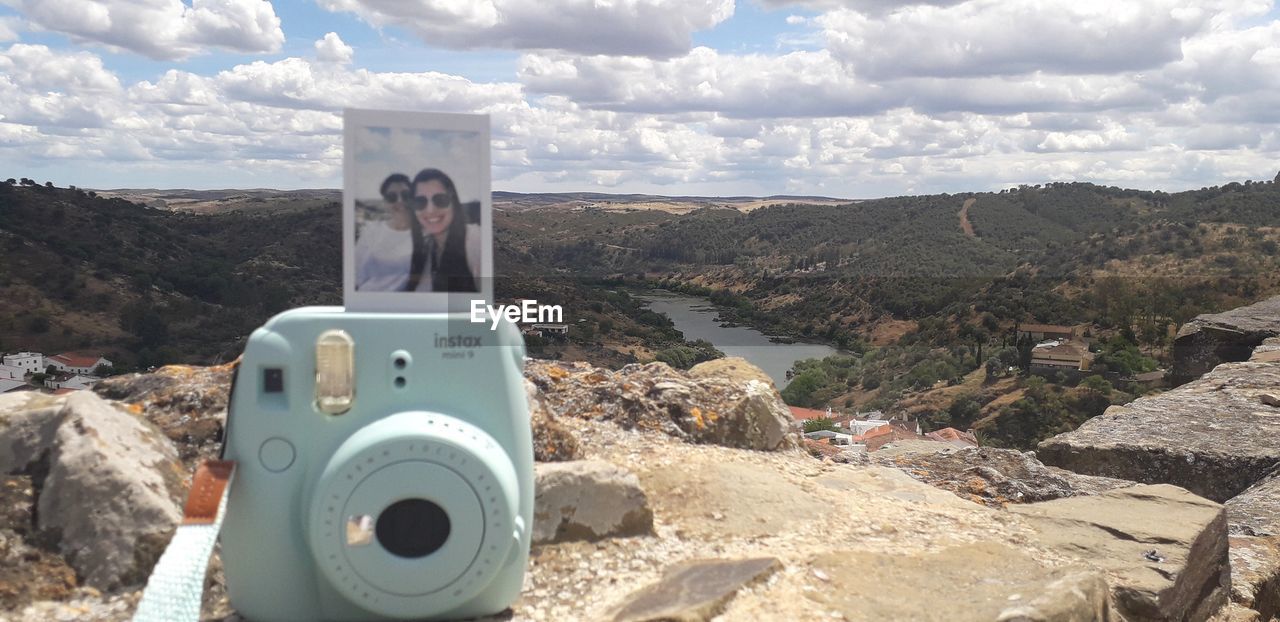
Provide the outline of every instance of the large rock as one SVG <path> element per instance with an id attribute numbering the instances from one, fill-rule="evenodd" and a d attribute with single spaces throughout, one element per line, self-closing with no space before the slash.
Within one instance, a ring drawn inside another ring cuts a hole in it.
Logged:
<path id="1" fill-rule="evenodd" d="M 758 367 L 741 357 L 724 357 L 697 364 L 688 370 L 689 376 L 693 378 L 716 378 L 736 382 L 745 383 L 752 380 L 757 380 L 772 385 L 773 381 L 771 377 Z"/>
<path id="2" fill-rule="evenodd" d="M 667 569 L 660 581 L 644 588 L 630 596 L 613 618 L 615 622 L 700 622 L 712 619 L 722 611 L 726 603 L 741 589 L 766 578 L 781 566 L 777 558 L 755 558 L 738 560 L 698 560 L 682 563 Z"/>
<path id="3" fill-rule="evenodd" d="M 62 420 L 61 414 L 65 400 L 33 392 L 21 392 L 0 395 L 0 475 L 28 470 L 40 460 L 52 444 L 58 426 Z"/>
<path id="4" fill-rule="evenodd" d="M 1223 362 L 1236 362 L 1248 360 L 1253 350 L 1267 338 L 1280 336 L 1280 295 L 1255 304 L 1222 313 L 1200 315 L 1183 326 L 1178 332 L 1173 345 L 1174 363 L 1170 379 L 1176 384 L 1188 382 L 1208 372 Z"/>
<path id="5" fill-rule="evenodd" d="M 1269 338 L 1256 348 L 1254 350 L 1249 360 L 1252 362 L 1280 362 L 1280 338 Z"/>
<path id="6" fill-rule="evenodd" d="M 533 542 L 539 544 L 569 540 L 596 540 L 607 537 L 639 535 L 652 531 L 653 516 L 639 481 L 635 475 L 606 462 L 590 460 L 539 464 L 535 468 L 535 506 Z"/>
<path id="7" fill-rule="evenodd" d="M 569 428 L 548 410 L 537 385 L 527 379 L 524 381 L 529 408 L 535 461 L 548 462 L 574 460 L 582 457 L 578 441 Z"/>
<path id="8" fill-rule="evenodd" d="M 627 366 L 616 372 L 582 363 L 565 364 L 543 361 L 530 361 L 526 366 L 526 376 L 538 386 L 548 409 L 563 421 L 570 417 L 612 421 L 629 428 L 659 431 L 693 442 L 762 450 L 791 449 L 799 446 L 799 437 L 792 428 L 793 420 L 789 409 L 771 384 L 741 370 L 731 377 L 711 376 L 697 378 L 662 363 Z"/>
<path id="9" fill-rule="evenodd" d="M 1226 513 L 1222 506 L 1170 485 L 1140 485 L 1093 495 L 1010 507 L 1010 511 L 1027 519 L 1036 531 L 1038 541 L 1054 550 L 1078 556 L 1109 574 L 1114 604 L 1125 620 L 1183 620 L 1194 622 L 1208 619 L 1229 601 L 1230 580 Z"/>
<path id="10" fill-rule="evenodd" d="M 932 443 L 940 447 L 931 452 L 877 452 L 869 455 L 873 463 L 899 468 L 920 481 L 951 491 L 967 499 L 994 507 L 1001 507 L 1010 503 L 1030 503 L 1080 495 L 1095 494 L 1109 490 L 1134 485 L 1129 481 L 1083 475 L 1044 465 L 1032 453 L 1006 449 L 978 447 L 957 449 L 946 444 Z"/>
<path id="11" fill-rule="evenodd" d="M 1242 605 L 1256 610 L 1263 619 L 1270 619 L 1280 613 L 1280 473 L 1273 474 L 1226 503 L 1227 514 L 1230 532 L 1230 545 L 1233 599 Z"/>
<path id="12" fill-rule="evenodd" d="M 1107 594 L 1131 585 L 1132 546 L 1120 536 L 1148 537 L 1099 510 L 1095 521 L 1113 529 L 1119 545 L 1102 547 L 1100 535 L 1079 548 L 1038 535 L 1042 520 L 978 503 L 917 480 L 902 469 L 818 461 L 798 451 L 745 450 L 768 434 L 697 433 L 695 406 L 708 426 L 707 403 L 745 398 L 744 382 L 693 377 L 661 367 L 638 366 L 592 379 L 593 368 L 530 363 L 531 378 L 545 392 L 548 410 L 571 435 L 581 456 L 633 473 L 643 492 L 652 515 L 652 528 L 628 537 L 602 536 L 608 528 L 580 530 L 585 537 L 538 545 L 532 550 L 523 592 L 509 612 L 488 620 L 578 621 L 611 619 L 625 608 L 639 587 L 660 584 L 666 572 L 692 560 L 778 560 L 766 577 L 727 582 L 709 609 L 693 606 L 683 611 L 718 611 L 716 619 L 778 621 L 833 619 L 999 620 L 1003 621 L 1119 619 L 1116 611 L 1108 611 Z M 0 413 L 0 435 L 37 440 L 44 449 L 22 451 L 27 466 L 15 483 L 16 494 L 0 501 L 27 507 L 0 513 L 0 609 L 23 599 L 46 599 L 0 611 L 0 619 L 25 622 L 65 619 L 127 621 L 139 592 L 133 587 L 103 593 L 34 578 L 37 573 L 56 573 L 58 567 L 33 561 L 32 548 L 62 559 L 90 553 L 61 549 L 67 530 L 86 530 L 80 522 L 49 530 L 29 529 L 48 535 L 49 549 L 12 526 L 43 522 L 49 512 L 66 515 L 99 505 L 114 513 L 142 491 L 164 491 L 176 469 L 173 460 L 139 460 L 139 456 L 161 454 L 167 439 L 123 410 L 83 417 L 87 424 L 75 426 L 69 408 L 32 418 L 38 397 L 12 398 L 21 408 Z M 1202 596 L 1189 599 L 1181 588 L 1207 572 L 1190 562 L 1171 568 L 1160 605 L 1174 619 L 1193 619 L 1220 602 L 1221 586 L 1205 579 Z M 556 502 L 544 494 L 540 512 L 557 531 L 568 507 L 572 521 L 595 515 L 594 525 L 619 525 L 623 494 L 572 494 Z M 1146 548 L 1158 559 L 1181 554 L 1182 531 L 1204 520 L 1172 501 L 1147 522 L 1160 541 Z M 68 464 L 60 484 L 54 481 L 60 455 L 89 455 L 101 453 L 110 473 L 132 460 L 137 475 L 115 488 L 83 460 Z M 215 556 L 202 619 L 231 620 Z M 151 551 L 130 533 L 101 532 L 96 537 L 126 552 Z M 84 495 L 83 507 L 43 507 L 51 491 Z M 1006 455 L 985 465 L 1016 481 L 1017 456 Z M 1152 504 L 1148 498 L 1113 498 L 1115 511 Z M 1018 507 L 1029 508 L 1108 497 L 1112 491 Z M 3 600 L 8 579 L 25 589 L 12 600 Z M 580 468 L 571 462 L 543 463 L 539 471 Z M 678 583 L 696 591 L 713 586 L 695 577 Z M 1213 547 L 1192 544 L 1186 560 L 1208 559 L 1196 550 Z M 104 504 L 100 497 L 113 489 L 122 499 Z M 180 434 L 178 443 L 200 444 L 194 435 Z M 68 493 L 76 486 L 101 488 L 98 492 Z M 17 534 L 19 546 L 5 548 L 8 535 Z M 1087 488 L 1072 481 L 1073 493 Z M 689 401 L 676 397 L 684 387 Z"/>
<path id="13" fill-rule="evenodd" d="M 211 367 L 199 367 L 183 365 L 165 366 L 151 373 L 125 375 L 106 379 L 94 386 L 93 391 L 108 399 L 122 402 L 135 414 L 143 414 L 180 448 L 181 457 L 191 468 L 202 459 L 216 458 L 220 450 L 224 429 L 231 382 L 237 362 Z"/>
<path id="14" fill-rule="evenodd" d="M 13 409 L 0 412 L 0 445 L 8 445 L 12 435 L 38 443 L 21 452 L 10 452 L 2 467 L 7 471 L 31 472 L 36 492 L 34 538 L 56 549 L 88 585 L 109 590 L 144 582 L 181 515 L 177 501 L 184 496 L 183 479 L 187 471 L 177 459 L 176 449 L 158 430 L 132 414 L 119 410 L 91 392 L 75 392 L 61 399 L 58 409 L 38 398 L 18 405 L 8 401 L 0 405 Z"/>
<path id="15" fill-rule="evenodd" d="M 1170 483 L 1223 503 L 1263 478 L 1280 460 L 1280 409 L 1265 405 L 1261 396 L 1276 392 L 1280 384 L 1280 363 L 1225 363 L 1198 380 L 1163 394 L 1139 399 L 1124 406 L 1111 406 L 1105 413 L 1086 422 L 1078 429 L 1039 443 L 1038 456 L 1045 463 L 1080 473 L 1150 483 Z"/>
<path id="16" fill-rule="evenodd" d="M 809 596 L 843 620 L 853 621 L 910 620 L 946 622 L 1020 622 L 1024 621 L 1089 622 L 1109 619 L 1108 588 L 1100 572 L 1081 567 L 1049 569 L 1028 553 L 1005 544 L 984 542 L 952 547 L 936 553 L 920 555 L 899 555 L 892 552 L 864 552 L 839 550 L 821 554 L 812 561 L 815 570 L 828 579 L 822 589 Z"/>

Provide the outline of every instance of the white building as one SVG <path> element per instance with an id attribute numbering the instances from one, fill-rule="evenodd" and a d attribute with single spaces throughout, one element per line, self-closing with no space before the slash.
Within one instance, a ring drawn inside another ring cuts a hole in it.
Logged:
<path id="1" fill-rule="evenodd" d="M 874 419 L 869 419 L 861 420 L 855 419 L 848 422 L 847 428 L 853 436 L 860 436 L 870 431 L 889 424 L 888 420 Z"/>
<path id="2" fill-rule="evenodd" d="M 44 355 L 40 353 L 28 352 L 21 352 L 14 354 L 3 356 L 3 365 L 22 369 L 26 373 L 35 373 L 44 371 L 46 365 Z"/>
<path id="3" fill-rule="evenodd" d="M 47 386 L 52 389 L 86 390 L 91 388 L 101 379 L 80 375 L 74 375 L 68 378 L 51 379 L 47 381 Z"/>
<path id="4" fill-rule="evenodd" d="M 22 380 L 27 372 L 22 368 L 8 365 L 0 364 L 0 380 Z"/>
<path id="5" fill-rule="evenodd" d="M 547 324 L 537 323 L 530 327 L 548 334 L 567 335 L 568 331 L 568 324 Z"/>
<path id="6" fill-rule="evenodd" d="M 28 386 L 26 382 L 20 380 L 4 379 L 0 379 L 0 393 L 4 393 L 20 389 Z"/>
<path id="7" fill-rule="evenodd" d="M 89 375 L 100 365 L 111 366 L 112 362 L 100 356 L 70 352 L 56 355 L 48 358 L 48 363 L 60 371 L 74 374 Z"/>

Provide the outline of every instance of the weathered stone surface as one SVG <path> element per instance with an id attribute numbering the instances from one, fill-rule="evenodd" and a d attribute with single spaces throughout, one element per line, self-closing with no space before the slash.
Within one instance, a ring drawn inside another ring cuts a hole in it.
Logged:
<path id="1" fill-rule="evenodd" d="M 697 364 L 688 370 L 689 376 L 693 378 L 714 378 L 743 383 L 753 380 L 758 380 L 771 385 L 773 384 L 772 378 L 762 370 L 745 359 L 740 357 L 724 357 Z"/>
<path id="2" fill-rule="evenodd" d="M 58 548 L 89 585 L 110 589 L 144 582 L 181 516 L 177 502 L 185 496 L 182 481 L 186 474 L 171 443 L 153 428 L 132 415 L 120 411 L 90 392 L 77 392 L 67 396 L 62 420 L 51 451 L 50 468 L 37 504 L 39 530 L 57 533 Z"/>
<path id="3" fill-rule="evenodd" d="M 535 460 L 541 462 L 565 461 L 579 459 L 581 455 L 578 441 L 570 429 L 561 422 L 548 410 L 537 385 L 527 379 L 524 381 L 529 405 Z"/>
<path id="4" fill-rule="evenodd" d="M 1221 313 L 1200 315 L 1183 326 L 1178 332 L 1173 345 L 1174 362 L 1170 379 L 1176 384 L 1188 382 L 1197 378 L 1224 362 L 1248 361 L 1254 348 L 1269 338 L 1280 336 L 1280 295 L 1252 305 Z"/>
<path id="5" fill-rule="evenodd" d="M 0 611 L 26 605 L 33 600 L 65 598 L 76 585 L 75 572 L 59 557 L 27 543 L 27 539 L 34 530 L 33 504 L 36 496 L 31 476 L 0 476 Z"/>
<path id="6" fill-rule="evenodd" d="M 821 590 L 805 595 L 844 620 L 857 621 L 899 620 L 999 622 L 1028 621 L 1082 622 L 1108 619 L 1108 587 L 1100 572 L 1079 567 L 1067 569 L 1049 569 L 1022 550 L 1003 544 L 982 542 L 948 548 L 939 552 L 919 555 L 837 550 L 817 556 L 811 565 L 827 579 Z"/>
<path id="7" fill-rule="evenodd" d="M 118 410 L 91 392 L 77 392 L 55 400 L 39 396 L 25 401 L 0 403 L 15 410 L 0 410 L 0 421 L 7 422 L 0 433 L 26 444 L 21 451 L 7 451 L 2 468 L 7 472 L 24 472 L 32 475 L 35 526 L 29 538 L 57 549 L 88 585 L 110 589 L 144 582 L 180 515 L 176 502 L 186 494 L 181 483 L 186 473 L 172 444 L 158 431 L 134 415 Z"/>
<path id="8" fill-rule="evenodd" d="M 63 407 L 63 399 L 31 392 L 21 392 L 0 395 L 0 475 L 24 470 L 42 457 L 52 443 L 58 425 L 61 421 L 60 413 Z"/>
<path id="9" fill-rule="evenodd" d="M 627 366 L 616 372 L 582 363 L 564 364 L 545 361 L 530 361 L 526 366 L 526 376 L 538 386 L 549 411 L 562 420 L 570 417 L 613 421 L 625 427 L 659 431 L 694 442 L 763 450 L 787 449 L 799 447 L 799 438 L 792 428 L 793 421 L 789 409 L 771 384 L 757 379 L 737 380 L 712 376 L 696 378 L 662 363 Z"/>
<path id="10" fill-rule="evenodd" d="M 718 445 L 720 436 L 697 436 L 681 427 L 693 416 L 674 396 L 686 382 L 690 399 L 725 399 L 700 393 L 723 390 L 723 380 L 683 378 L 681 374 L 638 366 L 612 375 L 611 383 L 572 375 L 590 372 L 580 367 L 561 368 L 573 399 L 560 398 L 559 407 L 590 417 L 552 409 L 559 423 L 571 432 L 583 457 L 608 463 L 637 475 L 652 512 L 652 531 L 636 536 L 555 542 L 534 547 L 523 593 L 510 612 L 488 620 L 580 621 L 612 619 L 639 587 L 660 582 L 664 570 L 687 560 L 776 558 L 780 567 L 767 577 L 735 590 L 716 619 L 778 621 L 832 619 L 1069 620 L 1117 619 L 1115 611 L 1107 613 L 1100 558 L 1116 555 L 1111 564 L 1131 563 L 1127 549 L 1082 548 L 1053 544 L 1036 535 L 1038 524 L 1022 515 L 982 505 L 916 480 L 899 468 L 854 465 L 814 460 L 800 451 L 756 451 Z M 0 593 L 7 575 L 25 593 L 0 605 L 0 619 L 35 622 L 61 618 L 121 622 L 129 618 L 139 594 L 135 586 L 105 593 L 64 583 L 59 591 L 42 592 L 36 573 L 57 574 L 27 555 L 40 547 L 0 525 Z M 59 445 L 75 426 L 57 426 L 44 461 L 30 461 L 24 476 L 41 504 L 50 491 L 35 484 L 52 478 Z M 85 426 L 99 435 L 78 434 L 80 447 L 109 443 L 117 457 L 134 455 L 151 441 L 124 442 L 105 425 Z M 215 556 L 202 618 L 232 621 Z M 152 481 L 130 484 L 128 490 L 163 489 L 172 469 L 151 465 Z M 617 404 L 637 391 L 678 412 Z M 850 585 L 876 592 L 862 599 L 830 600 Z M 1153 524 L 1195 522 L 1176 512 L 1164 512 Z M 50 535 L 49 558 L 59 562 L 57 530 L 36 531 Z M 1182 618 L 1194 619 L 1207 605 L 1192 601 Z M 14 512 L 10 524 L 26 523 L 32 513 Z M 531 377 L 546 375 L 550 364 L 534 364 Z M 1187 581 L 1199 571 L 1183 569 L 1172 581 Z M 1114 492 L 1047 502 L 1058 503 L 1106 496 Z M 573 500 L 574 513 L 595 500 Z M 1221 591 L 1212 588 L 1205 595 L 1211 605 Z M 83 509 L 64 506 L 54 511 L 68 514 Z M 639 387 L 622 388 L 635 374 Z M 197 442 L 193 436 L 179 434 L 180 442 Z M 47 513 L 42 507 L 33 515 L 41 522 Z M 17 547 L 3 548 L 11 533 Z M 539 468 L 568 466 L 564 463 L 543 463 Z M 987 546 L 987 558 L 971 550 Z M 38 599 L 15 607 L 6 603 Z M 1163 543 L 1151 546 L 1165 556 Z M 168 442 L 157 430 L 155 442 Z M 729 391 L 745 392 L 731 382 Z M 604 384 L 597 398 L 590 392 Z"/>
<path id="11" fill-rule="evenodd" d="M 125 375 L 106 379 L 94 386 L 93 391 L 108 399 L 124 402 L 131 413 L 142 414 L 161 429 L 168 438 L 180 448 L 180 456 L 192 470 L 198 461 L 217 457 L 223 436 L 231 382 L 237 362 L 211 367 L 198 367 L 182 365 L 165 366 L 151 373 Z"/>
<path id="12" fill-rule="evenodd" d="M 1043 465 L 1033 453 L 999 448 L 968 448 L 958 449 L 936 442 L 944 448 L 934 452 L 872 453 L 870 458 L 873 463 L 898 468 L 920 481 L 951 491 L 967 499 L 994 507 L 1001 507 L 1009 503 L 1030 503 L 1080 495 L 1096 494 L 1104 491 L 1134 485 L 1129 481 L 1083 475 Z"/>
<path id="13" fill-rule="evenodd" d="M 775 558 L 756 558 L 739 560 L 698 560 L 680 563 L 668 569 L 658 583 L 645 587 L 630 597 L 614 617 L 615 622 L 700 622 L 711 619 L 722 611 L 725 604 L 739 590 L 770 575 L 779 568 L 780 562 Z"/>
<path id="14" fill-rule="evenodd" d="M 639 535 L 652 531 L 653 515 L 639 481 L 634 474 L 603 461 L 587 460 L 567 462 L 538 464 L 535 469 L 535 484 L 536 490 L 533 541 L 539 544 L 571 540 L 595 540 L 606 537 Z"/>
<path id="15" fill-rule="evenodd" d="M 1107 409 L 1105 413 L 1086 422 L 1078 429 L 1041 442 L 1037 454 L 1044 463 L 1080 473 L 1150 483 L 1171 483 L 1221 503 L 1239 494 L 1267 474 L 1280 460 L 1280 419 L 1273 408 L 1262 404 L 1259 396 L 1280 388 L 1280 363 L 1225 363 L 1198 380 L 1168 392 Z"/>
<path id="16" fill-rule="evenodd" d="M 1254 349 L 1252 355 L 1249 360 L 1252 362 L 1280 362 L 1280 337 L 1267 339 L 1260 345 Z"/>
<path id="17" fill-rule="evenodd" d="M 1258 611 L 1263 619 L 1270 619 L 1280 613 L 1280 474 L 1273 474 L 1226 503 L 1226 507 L 1230 533 L 1230 549 L 1232 572 L 1232 593 L 1234 601 Z"/>
<path id="18" fill-rule="evenodd" d="M 1037 532 L 1038 542 L 1057 550 L 1077 555 L 1108 574 L 1114 603 L 1119 613 L 1127 620 L 1206 620 L 1227 603 L 1230 589 L 1226 512 L 1222 506 L 1170 485 L 1140 485 L 1089 496 L 1068 498 L 1028 505 L 1010 506 L 1010 511 L 1027 519 Z"/>

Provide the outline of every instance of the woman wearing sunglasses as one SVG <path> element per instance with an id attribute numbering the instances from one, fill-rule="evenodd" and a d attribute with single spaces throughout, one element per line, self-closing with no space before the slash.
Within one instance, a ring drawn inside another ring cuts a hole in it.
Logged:
<path id="1" fill-rule="evenodd" d="M 445 173 L 436 169 L 424 169 L 413 178 L 411 205 L 415 217 L 409 220 L 412 233 L 412 252 L 405 291 L 468 292 L 478 291 L 475 275 L 479 267 L 480 245 L 480 228 L 478 224 L 469 224 L 454 183 Z"/>
<path id="2" fill-rule="evenodd" d="M 381 182 L 380 190 L 385 206 L 387 218 L 365 224 L 360 230 L 355 249 L 356 273 L 356 291 L 401 291 L 405 289 L 409 279 L 409 271 L 404 259 L 411 254 L 413 246 L 411 229 L 412 213 L 409 206 L 413 196 L 410 180 L 406 174 L 394 173 Z"/>

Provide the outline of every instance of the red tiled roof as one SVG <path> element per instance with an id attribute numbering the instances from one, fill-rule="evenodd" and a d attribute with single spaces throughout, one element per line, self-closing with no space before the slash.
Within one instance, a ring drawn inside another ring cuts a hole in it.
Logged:
<path id="1" fill-rule="evenodd" d="M 972 433 L 962 432 L 954 428 L 949 427 L 931 432 L 925 434 L 925 437 L 946 442 L 950 442 L 957 441 L 976 446 L 978 445 L 976 438 Z"/>
<path id="2" fill-rule="evenodd" d="M 50 358 L 70 367 L 85 368 L 90 368 L 96 365 L 101 357 L 97 355 L 90 355 L 81 353 L 69 352 L 55 355 Z"/>
<path id="3" fill-rule="evenodd" d="M 1056 325 L 1032 324 L 1019 324 L 1017 330 L 1024 332 L 1038 332 L 1061 333 L 1072 333 L 1075 327 Z"/>
<path id="4" fill-rule="evenodd" d="M 804 447 L 810 454 L 816 457 L 834 456 L 842 452 L 846 447 L 839 446 L 820 441 L 809 439 L 804 439 Z"/>
<path id="5" fill-rule="evenodd" d="M 796 421 L 803 421 L 827 417 L 827 413 L 824 411 L 800 407 L 790 406 L 790 410 L 793 416 Z"/>
<path id="6" fill-rule="evenodd" d="M 899 440 L 919 439 L 924 438 L 913 430 L 906 428 L 905 424 L 896 421 L 889 424 L 875 428 L 862 435 L 855 436 L 852 442 L 865 444 L 868 452 L 878 450 L 886 444 Z"/>

